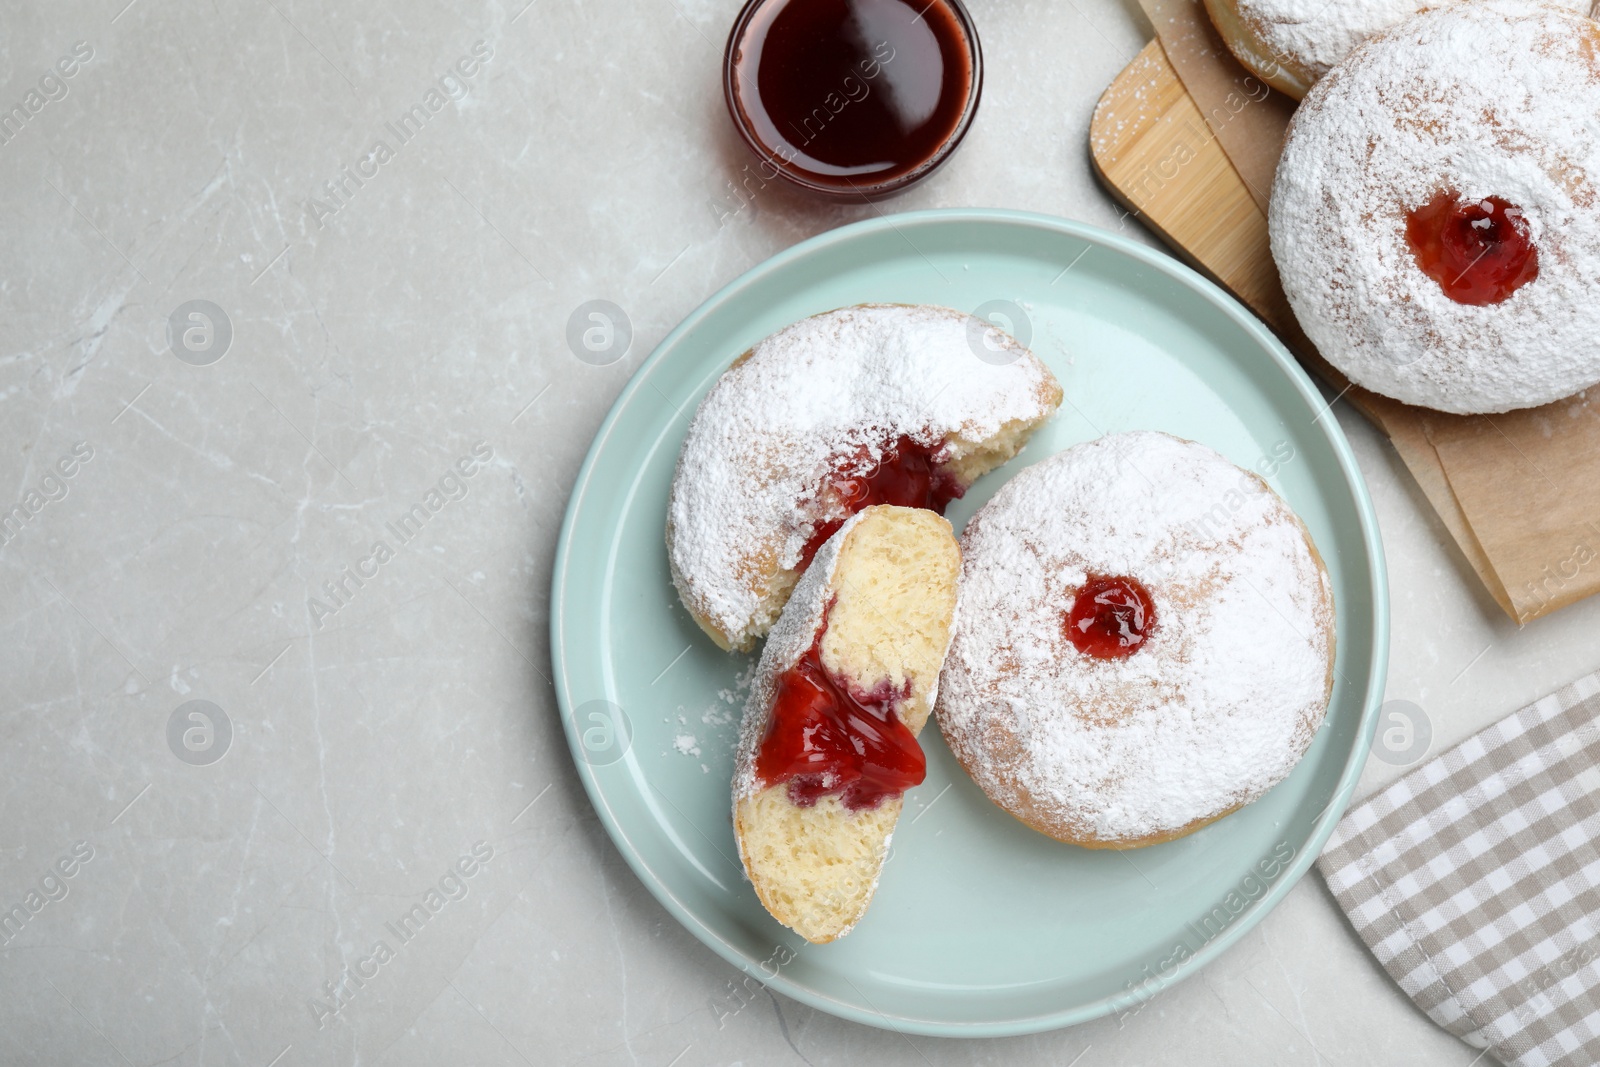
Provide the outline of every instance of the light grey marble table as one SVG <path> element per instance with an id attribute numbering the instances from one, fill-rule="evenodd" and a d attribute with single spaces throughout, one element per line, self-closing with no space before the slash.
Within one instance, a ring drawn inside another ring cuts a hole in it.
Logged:
<path id="1" fill-rule="evenodd" d="M 1219 963 L 1128 1017 L 1027 1038 L 970 1042 L 914 1038 L 847 1023 L 735 982 L 740 976 L 668 918 L 617 856 L 577 784 L 548 687 L 547 598 L 558 519 L 590 437 L 630 373 L 673 324 L 720 284 L 795 241 L 877 210 L 825 206 L 775 186 L 737 196 L 746 158 L 721 108 L 718 61 L 735 0 L 310 3 L 305 0 L 12 0 L 0 15 L 0 504 L 24 508 L 0 544 L 0 908 L 27 913 L 0 932 L 0 1061 L 7 1065 L 612 1064 L 1320 1064 L 1468 1066 L 1477 1055 L 1415 1011 L 1367 956 L 1314 873 Z M 1085 147 L 1092 103 L 1149 35 L 1140 15 L 1115 0 L 972 0 L 988 63 L 984 102 L 966 144 L 944 172 L 888 209 L 973 205 L 1033 209 L 1115 228 L 1120 214 L 1092 178 Z M 1484 596 L 1385 442 L 1339 403 L 1382 520 L 1395 600 L 1391 694 L 1425 708 L 1439 748 L 1595 666 L 1599 601 L 1518 630 Z M 599 297 L 623 306 L 635 332 L 626 358 L 601 368 L 574 359 L 564 335 L 573 308 Z M 432 885 L 444 898 L 437 915 L 379 960 L 369 946 Z M 403 544 L 383 531 L 433 490 L 441 507 Z M 215 733 L 173 714 L 194 699 L 221 709 Z M 327 988 L 350 963 L 367 977 L 335 1002 Z M 1362 793 L 1400 772 L 1374 761 Z"/>

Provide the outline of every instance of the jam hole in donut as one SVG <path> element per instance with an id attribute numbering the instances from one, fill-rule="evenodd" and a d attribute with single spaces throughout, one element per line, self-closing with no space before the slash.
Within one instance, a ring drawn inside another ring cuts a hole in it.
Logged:
<path id="1" fill-rule="evenodd" d="M 848 810 L 875 808 L 887 797 L 898 796 L 925 779 L 925 757 L 913 733 L 898 717 L 895 706 L 909 694 L 909 679 L 903 691 L 894 691 L 886 681 L 869 694 L 854 692 L 827 671 L 820 660 L 820 632 L 810 649 L 777 679 L 775 700 L 755 763 L 758 777 L 769 786 L 788 782 L 790 802 L 803 807 L 813 806 L 822 795 L 838 794 Z"/>
<path id="2" fill-rule="evenodd" d="M 1538 254 L 1530 236 L 1528 223 L 1520 208 L 1497 196 L 1468 201 L 1448 190 L 1407 214 L 1406 234 L 1420 269 L 1442 287 L 1446 296 L 1459 303 L 1477 306 L 1500 303 L 1538 276 Z"/>
<path id="3" fill-rule="evenodd" d="M 819 524 L 802 550 L 800 568 L 807 567 L 817 551 L 851 516 L 869 506 L 883 504 L 929 509 L 941 514 L 951 500 L 959 498 L 965 490 L 954 479 L 938 468 L 932 458 L 937 448 L 918 443 L 907 435 L 883 448 L 880 460 L 875 467 L 865 468 L 869 451 L 863 447 L 847 462 L 836 462 L 829 484 L 846 509 L 846 516 Z"/>
<path id="4" fill-rule="evenodd" d="M 1138 651 L 1155 628 L 1156 619 L 1153 601 L 1145 587 L 1136 579 L 1125 576 L 1107 576 L 1090 574 L 1077 594 L 1065 620 L 1064 629 L 1069 639 L 1079 652 L 1102 659 L 1124 658 Z"/>

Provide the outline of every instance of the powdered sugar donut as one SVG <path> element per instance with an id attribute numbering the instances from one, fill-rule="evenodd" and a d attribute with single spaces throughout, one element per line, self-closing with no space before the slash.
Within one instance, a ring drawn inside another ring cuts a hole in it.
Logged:
<path id="1" fill-rule="evenodd" d="M 949 522 L 924 509 L 872 506 L 851 517 L 819 550 L 773 628 L 755 672 L 741 728 L 732 788 L 734 837 L 747 875 L 771 915 L 816 944 L 848 934 L 870 904 L 907 791 L 924 780 L 926 761 L 916 739 L 932 710 L 940 672 L 949 642 L 961 559 Z"/>
<path id="2" fill-rule="evenodd" d="M 1205 0 L 1206 8 L 1224 41 L 1242 64 L 1273 87 L 1297 99 L 1303 98 L 1313 85 L 1366 38 L 1395 25 L 1419 11 L 1441 7 L 1461 0 Z M 1592 0 L 1549 0 L 1555 4 L 1581 14 L 1589 14 Z"/>
<path id="3" fill-rule="evenodd" d="M 1481 0 L 1423 13 L 1366 42 L 1314 88 L 1293 119 L 1275 181 L 1269 219 L 1272 251 L 1294 312 L 1321 354 L 1359 385 L 1402 401 L 1455 413 L 1488 413 L 1547 404 L 1600 382 L 1600 28 L 1586 17 L 1522 0 Z"/>
<path id="4" fill-rule="evenodd" d="M 1026 824 L 1061 841 L 1092 847 L 1132 848 L 1185 835 L 1261 796 L 1297 764 L 1322 722 L 1331 690 L 1334 644 L 1332 586 L 1300 519 L 1264 482 L 1202 445 L 1151 431 L 1106 436 L 1045 459 L 1016 475 L 968 522 L 962 539 L 963 565 L 955 634 L 941 679 L 937 715 L 948 746 L 989 798 Z"/>
<path id="5" fill-rule="evenodd" d="M 681 451 L 669 501 L 667 543 L 672 575 L 681 600 L 705 631 L 723 648 L 747 649 L 771 627 L 813 553 L 849 516 L 874 503 L 942 509 L 982 475 L 1015 455 L 1035 428 L 1056 411 L 1062 389 L 1047 368 L 1015 339 L 967 314 L 937 306 L 863 305 L 812 316 L 775 333 L 736 360 L 698 407 Z"/>

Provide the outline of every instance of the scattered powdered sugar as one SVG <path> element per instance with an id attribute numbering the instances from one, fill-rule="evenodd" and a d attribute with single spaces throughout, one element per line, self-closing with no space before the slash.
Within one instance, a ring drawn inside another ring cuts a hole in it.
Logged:
<path id="1" fill-rule="evenodd" d="M 719 690 L 714 701 L 699 716 L 699 723 L 710 728 L 709 734 L 691 732 L 688 727 L 689 717 L 680 706 L 676 719 L 678 729 L 671 743 L 671 750 L 686 757 L 702 757 L 709 749 L 714 762 L 719 762 L 737 743 L 738 728 L 736 723 L 756 669 L 756 660 L 752 658 L 736 675 L 732 687 Z M 710 767 L 702 762 L 702 772 L 710 773 Z M 671 723 L 671 718 L 663 718 L 663 723 Z"/>
<path id="2" fill-rule="evenodd" d="M 1007 810 L 1027 812 L 1080 838 L 1130 840 L 1171 831 L 1254 799 L 1288 774 L 1308 746 L 1325 713 L 1332 658 L 1332 591 L 1294 513 L 1270 489 L 1205 446 L 1151 431 L 1109 436 L 1050 457 L 1016 474 L 966 526 L 956 633 L 941 682 L 939 718 L 946 739 L 989 796 Z M 1088 573 L 1136 578 L 1151 593 L 1156 629 L 1137 652 L 1123 659 L 1098 659 L 1077 652 L 1063 630 L 1063 619 Z"/>
<path id="3" fill-rule="evenodd" d="M 746 667 L 736 674 L 733 687 L 718 690 L 716 702 L 710 705 L 701 716 L 700 723 L 717 728 L 726 727 L 735 721 L 749 694 L 759 660 L 751 659 Z"/>
<path id="4" fill-rule="evenodd" d="M 738 671 L 735 676 L 733 688 L 719 690 L 717 695 L 719 700 L 736 708 L 742 707 L 750 692 L 759 663 L 758 659 L 751 659 L 744 668 Z M 711 716 L 723 713 L 715 705 L 701 721 L 712 722 Z M 716 721 L 727 722 L 726 717 Z"/>
<path id="5" fill-rule="evenodd" d="M 1293 119 L 1274 186 L 1270 215 L 1271 247 L 1300 325 L 1325 357 L 1360 385 L 1403 401 L 1456 413 L 1496 412 L 1550 403 L 1600 381 L 1600 118 L 1600 28 L 1580 15 L 1519 0 L 1479 0 L 1420 14 L 1368 41 L 1314 87 Z M 1419 268 L 1405 234 L 1406 214 L 1446 190 L 1471 201 L 1497 195 L 1522 209 L 1538 252 L 1538 276 L 1498 304 L 1471 306 L 1454 302 Z"/>
<path id="6" fill-rule="evenodd" d="M 1239 16 L 1259 38 L 1269 53 L 1308 73 L 1314 81 L 1322 77 L 1366 38 L 1390 27 L 1419 11 L 1441 7 L 1461 0 L 1235 0 Z M 1584 15 L 1589 11 L 1591 0 L 1549 0 Z"/>
<path id="7" fill-rule="evenodd" d="M 782 604 L 770 591 L 780 573 L 797 568 L 803 549 L 819 522 L 843 517 L 839 502 L 818 495 L 836 463 L 862 452 L 862 469 L 874 468 L 886 449 L 903 436 L 940 450 L 933 456 L 940 465 L 960 459 L 1003 430 L 1045 419 L 1059 401 L 1059 387 L 1041 362 L 1002 330 L 988 330 L 988 348 L 968 332 L 978 320 L 956 310 L 929 306 L 865 305 L 832 311 L 797 322 L 760 342 L 744 360 L 728 370 L 699 405 L 683 446 L 672 488 L 667 535 L 672 575 L 687 608 L 722 632 L 734 647 L 745 647 L 771 624 Z M 1007 362 L 993 353 L 1015 353 Z"/>

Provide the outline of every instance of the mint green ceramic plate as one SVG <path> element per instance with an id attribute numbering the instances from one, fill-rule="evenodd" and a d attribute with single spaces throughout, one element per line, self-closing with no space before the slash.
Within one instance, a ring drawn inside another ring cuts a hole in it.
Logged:
<path id="1" fill-rule="evenodd" d="M 1372 737 L 1385 674 L 1388 616 L 1381 548 L 1369 498 L 1345 438 L 1307 376 L 1262 325 L 1225 293 L 1173 259 L 1106 232 L 1042 215 L 955 209 L 885 217 L 828 232 L 770 259 L 711 297 L 664 340 L 624 389 L 593 443 L 567 509 L 556 560 L 551 628 L 556 687 L 574 757 L 593 803 L 620 852 L 663 905 L 711 949 L 790 997 L 851 1020 L 921 1034 L 984 1036 L 1040 1031 L 1127 1009 L 1206 964 L 1262 918 L 1312 863 L 1351 796 Z M 1045 455 L 1108 432 L 1155 428 L 1209 444 L 1240 465 L 1259 469 L 1305 520 L 1333 576 L 1338 620 L 1337 678 L 1326 723 L 1295 773 L 1258 802 L 1183 840 L 1129 853 L 1075 849 L 1033 832 L 990 803 L 958 767 L 930 721 L 927 782 L 911 791 L 875 901 L 853 934 L 831 945 L 811 946 L 767 916 L 742 874 L 730 826 L 729 782 L 738 716 L 737 685 L 754 660 L 717 651 L 677 602 L 665 558 L 664 515 L 676 457 L 695 406 L 732 359 L 768 333 L 809 314 L 860 302 L 934 303 L 971 311 L 998 299 L 1024 310 L 1033 348 L 1063 383 L 1068 401 L 1017 460 L 982 480 L 948 511 L 957 530 L 1010 474 Z"/>

